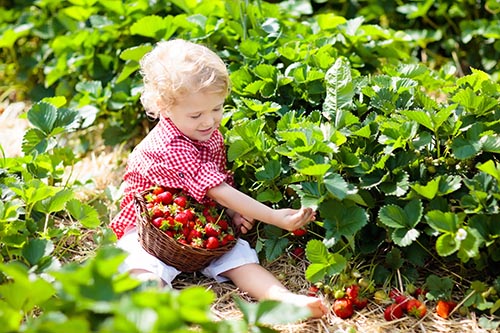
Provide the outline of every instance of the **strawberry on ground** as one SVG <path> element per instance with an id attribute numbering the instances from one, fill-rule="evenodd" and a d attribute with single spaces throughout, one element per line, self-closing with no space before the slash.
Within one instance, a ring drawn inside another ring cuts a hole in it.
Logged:
<path id="1" fill-rule="evenodd" d="M 346 297 L 344 297 L 335 300 L 333 306 L 333 311 L 339 318 L 344 319 L 350 318 L 353 315 L 354 311 L 353 305 L 350 299 Z"/>
<path id="2" fill-rule="evenodd" d="M 403 309 L 401 305 L 396 303 L 393 303 L 386 307 L 386 308 L 384 312 L 384 317 L 386 321 L 390 321 L 398 319 L 402 317 L 403 315 Z"/>
<path id="3" fill-rule="evenodd" d="M 436 305 L 436 314 L 442 318 L 446 319 L 448 318 L 451 311 L 456 307 L 457 303 L 453 301 L 439 300 L 438 301 Z"/>
<path id="4" fill-rule="evenodd" d="M 419 319 L 424 317 L 427 311 L 427 309 L 424 303 L 423 303 L 419 300 L 415 299 L 411 299 L 407 301 L 406 306 L 406 310 L 408 314 L 413 316 Z"/>

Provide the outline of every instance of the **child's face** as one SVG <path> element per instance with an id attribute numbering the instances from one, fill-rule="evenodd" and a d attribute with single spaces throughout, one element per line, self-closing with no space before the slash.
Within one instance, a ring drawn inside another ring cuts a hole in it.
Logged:
<path id="1" fill-rule="evenodd" d="M 207 141 L 218 128 L 220 124 L 223 114 L 223 106 L 225 99 L 225 95 L 207 92 L 195 92 L 187 95 L 179 100 L 176 104 L 166 111 L 166 115 L 176 126 L 181 132 L 192 140 L 201 141 Z"/>

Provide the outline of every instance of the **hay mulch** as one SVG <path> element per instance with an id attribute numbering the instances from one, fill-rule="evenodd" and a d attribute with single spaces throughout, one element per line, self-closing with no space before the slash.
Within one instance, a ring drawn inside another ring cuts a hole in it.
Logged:
<path id="1" fill-rule="evenodd" d="M 466 318 L 455 313 L 447 320 L 438 317 L 433 310 L 433 304 L 428 304 L 428 311 L 425 317 L 420 320 L 406 316 L 396 321 L 388 322 L 383 318 L 384 307 L 371 300 L 365 309 L 356 312 L 352 318 L 343 320 L 330 313 L 322 319 L 314 319 L 291 324 L 272 326 L 277 330 L 284 333 L 307 333 L 330 332 L 397 333 L 401 332 L 436 333 L 448 332 L 459 333 L 492 333 L 498 330 L 487 330 L 479 327 L 476 315 L 472 312 Z M 91 200 L 95 197 L 105 197 L 104 193 L 112 189 L 119 193 L 119 189 L 128 151 L 132 147 L 111 148 L 97 143 L 95 149 L 84 157 L 70 171 L 69 179 L 83 183 L 81 197 Z M 213 304 L 212 311 L 214 316 L 219 319 L 238 319 L 243 317 L 233 300 L 233 296 L 238 296 L 250 302 L 255 301 L 242 293 L 231 283 L 218 283 L 199 274 L 186 274 L 182 273 L 173 283 L 173 288 L 180 289 L 195 285 L 203 286 L 217 294 L 217 301 Z M 28 126 L 27 121 L 20 116 L 28 109 L 24 103 L 15 103 L 10 105 L 0 105 L 0 142 L 3 147 L 5 156 L 9 157 L 22 156 L 21 149 L 22 138 Z M 285 254 L 277 260 L 262 264 L 270 271 L 281 280 L 284 285 L 294 292 L 305 294 L 311 284 L 303 277 L 308 263 L 304 260 L 298 260 Z M 75 252 L 75 258 L 91 255 L 92 251 L 92 244 L 86 244 L 79 255 Z M 107 217 L 111 218 L 116 212 L 116 203 L 109 199 Z M 330 303 L 330 299 L 325 299 L 326 304 Z"/>
<path id="2" fill-rule="evenodd" d="M 478 326 L 478 319 L 473 312 L 467 318 L 455 313 L 448 319 L 442 319 L 433 312 L 433 303 L 428 304 L 428 311 L 425 317 L 419 320 L 408 316 L 388 323 L 384 318 L 384 306 L 371 300 L 365 309 L 355 312 L 354 316 L 346 320 L 341 319 L 330 313 L 322 319 L 313 319 L 291 324 L 273 326 L 274 329 L 284 333 L 309 333 L 330 332 L 339 333 L 343 332 L 350 333 L 356 332 L 361 333 L 442 333 L 446 332 L 463 333 L 487 333 L 498 332 L 495 330 L 486 330 Z M 181 274 L 179 278 L 174 281 L 173 288 L 180 289 L 194 285 L 203 286 L 217 294 L 217 300 L 213 305 L 212 311 L 217 319 L 239 319 L 243 317 L 233 300 L 234 295 L 250 302 L 255 301 L 240 292 L 232 283 L 224 283 L 220 284 L 198 274 Z M 308 263 L 304 260 L 298 260 L 287 255 L 284 255 L 277 260 L 263 265 L 276 276 L 281 278 L 283 284 L 293 292 L 306 294 L 310 284 L 303 276 Z M 326 304 L 331 304 L 329 299 L 325 299 Z"/>

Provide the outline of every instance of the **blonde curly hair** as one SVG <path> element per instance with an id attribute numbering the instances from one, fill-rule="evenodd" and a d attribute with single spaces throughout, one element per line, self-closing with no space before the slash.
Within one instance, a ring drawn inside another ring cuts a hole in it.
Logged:
<path id="1" fill-rule="evenodd" d="M 140 72 L 143 78 L 143 89 L 141 97 L 142 104 L 148 116 L 154 119 L 158 118 L 162 111 L 166 110 L 187 94 L 201 92 L 218 93 L 228 96 L 230 88 L 230 81 L 226 65 L 218 55 L 205 46 L 182 40 L 159 41 L 154 48 L 140 60 Z"/>

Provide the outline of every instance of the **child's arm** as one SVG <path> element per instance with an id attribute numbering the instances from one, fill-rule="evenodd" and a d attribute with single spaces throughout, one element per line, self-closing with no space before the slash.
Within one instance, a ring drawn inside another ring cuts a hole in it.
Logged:
<path id="1" fill-rule="evenodd" d="M 208 196 L 226 208 L 233 210 L 243 215 L 278 227 L 290 231 L 298 229 L 315 219 L 315 212 L 310 208 L 302 208 L 298 210 L 294 209 L 273 209 L 257 201 L 224 182 L 219 185 L 210 189 L 207 193 Z"/>

